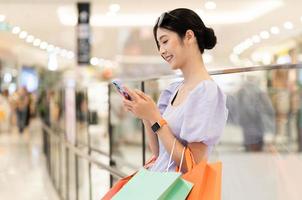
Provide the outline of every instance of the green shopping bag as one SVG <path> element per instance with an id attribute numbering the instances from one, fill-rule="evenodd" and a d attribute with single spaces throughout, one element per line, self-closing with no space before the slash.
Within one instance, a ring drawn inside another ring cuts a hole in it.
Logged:
<path id="1" fill-rule="evenodd" d="M 149 200 L 168 200 L 172 199 L 183 200 L 187 197 L 193 185 L 186 181 L 181 178 L 181 173 L 173 172 L 155 172 L 149 171 L 143 168 L 112 198 L 112 200 L 142 200 L 140 199 Z"/>
<path id="2" fill-rule="evenodd" d="M 193 184 L 189 182 L 184 180 L 181 178 L 182 174 L 177 172 L 158 172 L 149 171 L 143 167 L 138 173 L 131 178 L 128 182 L 111 200 L 142 200 L 140 199 L 149 200 L 185 200 L 187 196 L 191 190 L 193 186 Z M 167 169 L 168 170 L 170 166 L 172 156 L 174 149 L 175 143 L 175 139 L 174 141 L 173 148 L 171 153 L 170 158 Z M 184 150 L 183 152 L 180 166 L 182 165 Z"/>

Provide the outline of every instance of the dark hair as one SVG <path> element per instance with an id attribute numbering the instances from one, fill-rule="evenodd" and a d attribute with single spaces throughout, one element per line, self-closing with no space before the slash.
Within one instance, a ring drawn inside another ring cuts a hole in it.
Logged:
<path id="1" fill-rule="evenodd" d="M 205 49 L 212 49 L 216 44 L 217 40 L 213 29 L 206 27 L 200 17 L 193 11 L 189 9 L 183 8 L 179 8 L 171 11 L 163 13 L 158 19 L 153 29 L 154 37 L 159 50 L 159 44 L 157 40 L 157 28 L 164 28 L 171 31 L 176 32 L 182 39 L 185 35 L 187 30 L 192 30 L 196 37 L 200 52 L 203 53 Z"/>

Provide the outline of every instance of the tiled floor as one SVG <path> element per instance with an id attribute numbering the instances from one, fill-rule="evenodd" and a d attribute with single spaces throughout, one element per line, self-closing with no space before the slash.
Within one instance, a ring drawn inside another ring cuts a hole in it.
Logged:
<path id="1" fill-rule="evenodd" d="M 7 200 L 57 200 L 59 199 L 53 187 L 47 172 L 45 158 L 41 150 L 41 140 L 39 132 L 35 131 L 35 123 L 33 123 L 27 134 L 21 136 L 17 133 L 13 131 L 10 133 L 0 133 L 0 199 Z"/>

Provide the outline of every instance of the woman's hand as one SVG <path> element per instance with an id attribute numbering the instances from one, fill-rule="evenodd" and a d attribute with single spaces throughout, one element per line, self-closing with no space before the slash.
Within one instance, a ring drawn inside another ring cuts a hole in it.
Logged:
<path id="1" fill-rule="evenodd" d="M 158 121 L 156 120 L 161 119 L 161 115 L 157 106 L 151 97 L 139 90 L 135 90 L 133 91 L 125 87 L 125 89 L 131 97 L 132 100 L 130 101 L 124 98 L 123 103 L 126 109 L 134 114 L 137 118 L 145 120 L 154 121 Z"/>

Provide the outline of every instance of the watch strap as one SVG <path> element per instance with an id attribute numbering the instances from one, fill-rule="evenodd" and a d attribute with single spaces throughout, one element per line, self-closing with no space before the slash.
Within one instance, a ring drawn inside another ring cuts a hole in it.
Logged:
<path id="1" fill-rule="evenodd" d="M 163 126 L 167 124 L 167 121 L 166 120 L 162 118 L 159 122 L 155 122 L 151 127 L 151 128 L 155 134 L 162 126 Z"/>

